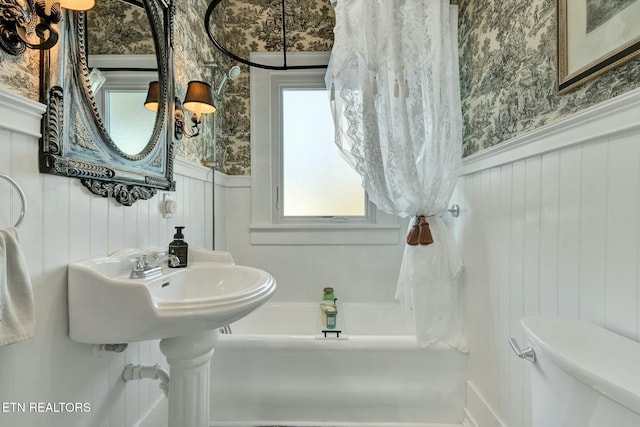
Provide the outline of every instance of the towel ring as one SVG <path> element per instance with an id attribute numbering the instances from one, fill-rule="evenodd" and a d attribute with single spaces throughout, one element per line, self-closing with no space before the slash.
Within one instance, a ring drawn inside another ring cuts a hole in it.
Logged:
<path id="1" fill-rule="evenodd" d="M 23 190 L 19 184 L 13 179 L 9 176 L 1 172 L 0 173 L 0 178 L 3 178 L 11 183 L 15 187 L 19 194 L 21 198 L 22 204 L 22 209 L 19 216 L 18 220 L 15 225 L 16 228 L 18 228 L 22 222 L 26 213 L 27 209 L 27 202 L 25 194 Z"/>

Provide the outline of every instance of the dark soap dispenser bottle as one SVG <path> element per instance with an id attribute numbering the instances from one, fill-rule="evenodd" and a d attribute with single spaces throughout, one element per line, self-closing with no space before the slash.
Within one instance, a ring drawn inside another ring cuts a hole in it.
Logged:
<path id="1" fill-rule="evenodd" d="M 169 244 L 169 254 L 174 255 L 179 259 L 179 263 L 172 268 L 183 268 L 187 266 L 188 260 L 188 244 L 184 240 L 184 236 L 182 230 L 186 227 L 182 226 L 175 226 L 176 232 L 174 236 L 174 240 Z M 172 263 L 169 263 L 170 268 Z"/>

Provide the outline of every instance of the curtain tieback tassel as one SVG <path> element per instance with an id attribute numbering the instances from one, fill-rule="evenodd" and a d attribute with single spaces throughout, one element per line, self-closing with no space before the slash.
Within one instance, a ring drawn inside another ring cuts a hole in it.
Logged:
<path id="1" fill-rule="evenodd" d="M 431 232 L 430 227 L 424 215 L 420 215 L 415 217 L 415 221 L 409 232 L 407 236 L 407 244 L 412 246 L 421 245 L 428 245 L 433 243 L 433 238 Z"/>
<path id="2" fill-rule="evenodd" d="M 414 246 L 418 245 L 419 241 L 419 228 L 418 221 L 419 223 L 419 218 L 420 217 L 416 216 L 415 221 L 409 232 L 407 236 L 407 244 L 413 246 Z"/>
<path id="3" fill-rule="evenodd" d="M 430 227 L 424 216 L 419 216 L 419 245 L 428 245 L 433 243 L 433 238 L 431 232 Z"/>

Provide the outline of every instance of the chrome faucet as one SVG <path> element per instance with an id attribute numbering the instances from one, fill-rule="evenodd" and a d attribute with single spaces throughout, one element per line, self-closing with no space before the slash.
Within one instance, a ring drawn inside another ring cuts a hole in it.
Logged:
<path id="1" fill-rule="evenodd" d="M 168 262 L 168 266 L 172 267 L 176 267 L 180 264 L 180 260 L 176 255 L 167 253 L 166 251 L 151 251 L 145 256 L 148 263 L 152 266 L 159 266 L 161 262 L 166 261 Z"/>
<path id="2" fill-rule="evenodd" d="M 174 267 L 180 264 L 180 261 L 176 255 L 158 251 L 152 251 L 144 255 L 137 257 L 134 261 L 132 270 L 130 274 L 131 279 L 145 278 L 160 274 L 162 271 L 161 262 L 167 260 L 169 266 Z"/>

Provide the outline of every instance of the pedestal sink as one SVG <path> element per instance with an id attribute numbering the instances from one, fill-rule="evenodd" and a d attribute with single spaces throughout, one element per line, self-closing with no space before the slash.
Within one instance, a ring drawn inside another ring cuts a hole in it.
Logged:
<path id="1" fill-rule="evenodd" d="M 268 300 L 275 290 L 276 284 L 272 276 L 260 269 L 236 265 L 229 253 L 192 247 L 189 252 L 189 264 L 187 268 L 171 269 L 165 261 L 150 277 L 133 279 L 129 277 L 136 260 L 160 250 L 121 250 L 107 257 L 96 258 L 69 264 L 68 292 L 70 336 L 74 341 L 91 344 L 111 344 L 147 340 L 160 339 L 160 349 L 167 358 L 171 371 L 169 398 L 169 427 L 206 427 L 209 420 L 208 407 L 209 362 L 214 350 L 213 331 L 245 316 Z"/>

